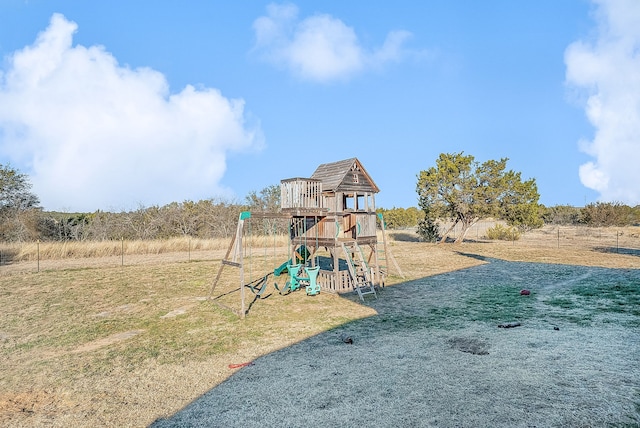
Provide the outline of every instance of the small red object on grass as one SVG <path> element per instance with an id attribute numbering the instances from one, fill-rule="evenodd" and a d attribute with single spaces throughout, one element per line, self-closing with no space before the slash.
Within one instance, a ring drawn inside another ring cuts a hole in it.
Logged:
<path id="1" fill-rule="evenodd" d="M 520 292 L 520 295 L 530 295 L 530 290 L 526 289 L 522 289 Z"/>
<path id="2" fill-rule="evenodd" d="M 231 369 L 239 368 L 253 365 L 255 364 L 251 361 L 249 362 L 234 364 L 230 364 L 227 366 Z"/>

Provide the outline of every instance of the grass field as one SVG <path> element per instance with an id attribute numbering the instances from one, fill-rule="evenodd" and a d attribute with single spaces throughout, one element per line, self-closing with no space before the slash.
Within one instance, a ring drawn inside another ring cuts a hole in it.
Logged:
<path id="1" fill-rule="evenodd" d="M 254 424 L 251 420 L 262 409 L 256 399 L 278 385 L 283 396 L 301 386 L 317 388 L 318 407 L 311 406 L 303 418 L 288 420 L 288 425 L 313 424 L 312 416 L 340 426 L 360 413 L 345 414 L 337 397 L 357 391 L 374 395 L 363 409 L 385 409 L 378 425 L 519 426 L 535 420 L 540 425 L 640 425 L 640 270 L 640 247 L 635 228 L 608 244 L 586 233 L 560 242 L 553 230 L 543 229 L 514 242 L 476 242 L 455 246 L 418 243 L 399 233 L 391 247 L 407 278 L 392 277 L 378 299 L 362 304 L 352 295 L 338 296 L 323 293 L 313 298 L 297 293 L 255 301 L 245 321 L 205 299 L 225 247 L 194 250 L 186 262 L 184 252 L 159 252 L 151 256 L 130 256 L 122 267 L 112 255 L 78 262 L 77 258 L 51 259 L 36 272 L 32 259 L 2 267 L 0 278 L 0 374 L 0 423 L 4 426 L 137 426 L 194 423 L 197 414 L 228 426 L 256 426 L 267 421 L 280 426 L 292 412 L 264 410 Z M 255 253 L 254 276 L 285 252 L 283 247 L 276 255 Z M 341 331 L 353 335 L 356 343 L 350 348 L 336 338 Z M 519 321 L 522 327 L 499 330 L 497 323 Z M 256 365 L 235 371 L 228 365 L 254 361 Z M 533 290 L 527 299 L 519 295 L 520 287 Z M 430 384 L 428 390 L 412 382 L 420 379 Z M 277 396 L 264 402 L 277 406 Z M 363 372 L 362 363 L 374 369 Z M 301 410 L 290 402 L 291 410 Z"/>

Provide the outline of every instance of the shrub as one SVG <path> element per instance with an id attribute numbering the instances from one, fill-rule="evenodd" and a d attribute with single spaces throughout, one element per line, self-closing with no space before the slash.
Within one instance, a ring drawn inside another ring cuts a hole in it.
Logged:
<path id="1" fill-rule="evenodd" d="M 574 225 L 580 223 L 581 212 L 580 208 L 567 205 L 558 205 L 550 207 L 544 207 L 542 216 L 545 224 L 566 225 Z"/>
<path id="2" fill-rule="evenodd" d="M 377 208 L 377 212 L 382 213 L 385 221 L 386 228 L 391 229 L 400 229 L 414 227 L 418 224 L 420 213 L 417 208 L 413 207 L 407 208 L 394 208 L 390 209 Z"/>
<path id="3" fill-rule="evenodd" d="M 487 229 L 486 233 L 488 238 L 494 240 L 501 240 L 514 241 L 520 239 L 521 235 L 520 231 L 515 227 L 508 227 L 501 224 L 496 224 L 494 227 Z"/>
<path id="4" fill-rule="evenodd" d="M 581 211 L 581 222 L 589 226 L 595 227 L 618 226 L 624 226 L 629 224 L 633 224 L 632 208 L 619 202 L 596 202 L 598 203 L 587 204 Z"/>

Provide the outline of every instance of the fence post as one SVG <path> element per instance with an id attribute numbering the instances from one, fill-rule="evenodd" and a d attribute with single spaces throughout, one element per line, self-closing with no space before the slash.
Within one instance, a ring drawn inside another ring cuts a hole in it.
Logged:
<path id="1" fill-rule="evenodd" d="M 121 237 L 121 267 L 123 267 L 124 263 L 124 239 L 125 238 Z"/>
<path id="2" fill-rule="evenodd" d="M 190 255 L 191 249 L 191 238 L 189 238 L 188 243 L 188 260 L 190 263 L 191 259 Z"/>
<path id="3" fill-rule="evenodd" d="M 39 274 L 40 268 L 40 258 L 39 245 L 40 241 L 38 239 L 37 241 L 37 271 Z"/>

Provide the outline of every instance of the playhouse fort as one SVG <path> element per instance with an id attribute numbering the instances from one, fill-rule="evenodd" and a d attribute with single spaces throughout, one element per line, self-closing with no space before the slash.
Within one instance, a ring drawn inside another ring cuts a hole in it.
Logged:
<path id="1" fill-rule="evenodd" d="M 336 293 L 356 291 L 362 300 L 364 295 L 371 294 L 376 297 L 376 287 L 383 286 L 387 272 L 385 264 L 387 256 L 402 275 L 393 256 L 388 252 L 382 216 L 375 213 L 375 196 L 379 189 L 358 159 L 351 158 L 336 162 L 321 164 L 309 178 L 298 177 L 281 180 L 281 204 L 279 212 L 244 212 L 240 214 L 236 234 L 232 240 L 211 288 L 210 298 L 225 266 L 239 267 L 239 276 L 242 307 L 240 315 L 245 315 L 244 288 L 249 287 L 258 297 L 264 292 L 270 275 L 278 277 L 284 274 L 289 276 L 284 292 L 299 288 L 298 281 L 305 283 L 307 294 L 314 295 L 321 291 Z M 286 222 L 289 234 L 289 260 L 257 280 L 245 284 L 244 269 L 243 236 L 246 232 L 245 223 L 254 220 L 278 219 Z M 377 222 L 380 217 L 382 248 L 379 248 Z M 327 256 L 317 256 L 322 248 Z"/>
<path id="2" fill-rule="evenodd" d="M 332 256 L 331 264 L 321 266 L 317 280 L 322 290 L 333 292 L 350 291 L 360 287 L 383 285 L 384 279 L 378 259 L 377 217 L 375 209 L 375 196 L 379 189 L 358 159 L 353 158 L 320 165 L 309 178 L 289 178 L 281 181 L 281 212 L 290 216 L 290 234 L 292 246 L 292 259 L 307 251 L 313 254 L 321 248 L 326 248 Z M 315 259 L 310 257 L 311 264 L 315 263 Z"/>

